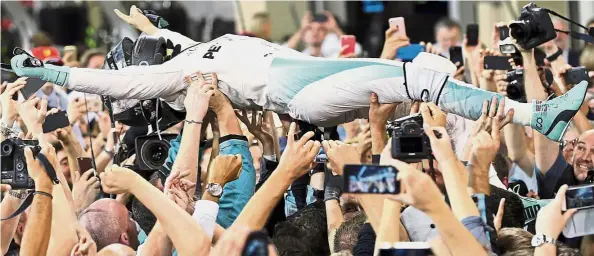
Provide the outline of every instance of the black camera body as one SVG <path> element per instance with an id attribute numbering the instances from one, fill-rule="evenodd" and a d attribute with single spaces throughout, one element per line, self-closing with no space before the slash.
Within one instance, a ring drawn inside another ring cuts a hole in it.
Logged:
<path id="1" fill-rule="evenodd" d="M 524 70 L 521 68 L 516 68 L 516 69 L 509 71 L 505 75 L 505 80 L 509 83 L 506 89 L 508 98 L 517 101 L 522 102 L 526 102 L 526 98 L 524 80 Z"/>
<path id="2" fill-rule="evenodd" d="M 136 165 L 138 169 L 137 171 L 152 171 L 160 169 L 166 161 L 170 147 L 171 147 L 169 142 L 178 136 L 175 134 L 161 134 L 161 140 L 158 134 L 150 134 L 150 135 L 140 136 L 135 139 Z"/>
<path id="3" fill-rule="evenodd" d="M 30 177 L 28 173 L 24 152 L 25 148 L 31 148 L 34 157 L 42 150 L 37 140 L 24 140 L 16 138 L 10 138 L 1 142 L 0 148 L 1 156 L 1 183 L 10 185 L 14 189 L 32 189 L 35 187 L 34 182 Z"/>
<path id="4" fill-rule="evenodd" d="M 556 33 L 551 19 L 549 15 L 548 10 L 538 7 L 533 3 L 529 3 L 522 8 L 520 17 L 509 25 L 511 35 L 522 48 L 527 50 L 532 49 L 544 43 L 556 38 Z"/>
<path id="5" fill-rule="evenodd" d="M 418 162 L 424 159 L 428 159 L 431 157 L 432 151 L 429 138 L 427 136 L 424 132 L 423 125 L 423 117 L 419 114 L 407 116 L 388 123 L 387 130 L 392 138 L 392 149 L 391 153 L 393 158 L 406 162 L 412 163 L 413 162 Z"/>

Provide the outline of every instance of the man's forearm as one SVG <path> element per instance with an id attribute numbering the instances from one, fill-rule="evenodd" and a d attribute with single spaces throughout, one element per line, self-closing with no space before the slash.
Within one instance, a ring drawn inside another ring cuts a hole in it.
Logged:
<path id="1" fill-rule="evenodd" d="M 534 167 L 534 155 L 527 152 L 525 139 L 524 127 L 519 125 L 509 123 L 504 128 L 504 137 L 507 148 L 508 155 L 513 162 L 514 162 L 531 177 L 533 173 Z"/>
<path id="2" fill-rule="evenodd" d="M 383 211 L 381 219 L 381 224 L 380 228 L 377 233 L 377 235 L 375 250 L 378 251 L 380 247 L 377 245 L 381 245 L 384 243 L 388 243 L 392 244 L 396 243 L 400 241 L 399 236 L 400 214 L 401 204 L 396 201 L 388 199 L 384 199 L 384 204 Z"/>
<path id="3" fill-rule="evenodd" d="M 5 255 L 13 238 L 20 218 L 20 214 L 14 217 L 14 218 L 1 221 L 2 225 L 0 227 L 0 241 L 1 251 L 2 255 Z M 4 198 L 0 204 L 0 217 L 5 218 L 17 210 L 24 200 L 15 197 L 7 193 Z"/>
<path id="4" fill-rule="evenodd" d="M 325 203 L 326 209 L 328 234 L 332 233 L 333 230 L 338 229 L 338 228 L 344 221 L 344 217 L 338 200 L 327 200 Z"/>
<path id="5" fill-rule="evenodd" d="M 70 172 L 70 177 L 74 178 L 76 173 L 81 173 L 78 165 L 77 158 L 83 156 L 84 151 L 81 145 L 73 133 L 69 133 L 68 137 L 63 141 L 61 143 L 66 151 Z"/>
<path id="6" fill-rule="evenodd" d="M 385 122 L 382 126 L 382 124 L 376 124 L 370 123 L 370 127 L 372 142 L 372 153 L 373 155 L 377 155 L 381 154 L 383 150 L 386 145 L 387 140 L 386 137 L 387 132 L 385 126 Z"/>
<path id="7" fill-rule="evenodd" d="M 268 217 L 276 205 L 292 182 L 288 176 L 287 171 L 279 169 L 276 169 L 268 179 L 252 197 L 245 206 L 233 224 L 245 225 L 253 229 L 262 229 L 267 221 Z"/>
<path id="8" fill-rule="evenodd" d="M 302 37 L 303 31 L 304 30 L 300 29 L 294 33 L 287 42 L 287 47 L 293 49 L 297 49 L 297 47 L 298 47 Z"/>
<path id="9" fill-rule="evenodd" d="M 236 116 L 231 106 L 232 105 L 228 105 L 216 113 L 219 126 L 220 138 L 231 134 L 237 135 L 241 135 L 243 134 Z"/>
<path id="10" fill-rule="evenodd" d="M 132 187 L 131 193 L 140 201 L 155 215 L 180 255 L 206 255 L 210 247 L 210 242 L 199 225 L 192 218 L 187 212 L 165 196 L 162 192 L 142 178 L 138 177 Z"/>
<path id="11" fill-rule="evenodd" d="M 449 170 L 442 173 L 448 196 L 450 197 L 450 200 L 452 211 L 458 220 L 461 220 L 469 216 L 481 216 L 477 208 L 467 191 L 467 182 L 468 178 L 464 179 L 460 174 L 466 171 L 461 162 L 456 159 L 445 160 L 440 162 L 440 170 Z"/>
<path id="12" fill-rule="evenodd" d="M 30 209 L 27 225 L 26 225 L 21 245 L 20 255 L 47 255 L 52 225 L 52 199 L 48 196 L 40 194 L 35 194 Z M 49 179 L 41 186 L 36 183 L 37 191 L 42 191 L 51 194 L 53 187 Z"/>
<path id="13" fill-rule="evenodd" d="M 51 222 L 52 222 L 51 235 L 48 250 L 47 248 L 48 255 L 62 255 L 70 253 L 70 250 L 78 241 L 76 230 L 76 226 L 77 220 L 74 205 L 66 195 L 70 190 L 65 190 L 68 185 L 64 181 L 60 180 L 61 184 L 53 185 L 52 215 Z"/>
<path id="14" fill-rule="evenodd" d="M 202 124 L 186 123 L 184 126 L 184 130 L 182 134 L 182 137 L 178 153 L 172 166 L 172 170 L 182 170 L 180 171 L 190 170 L 190 174 L 187 178 L 191 181 L 196 183 L 197 181 L 198 164 L 199 146 L 197 142 L 200 137 L 200 133 Z M 191 189 L 189 192 L 193 195 L 195 189 Z"/>
<path id="15" fill-rule="evenodd" d="M 140 256 L 144 256 L 171 255 L 173 248 L 173 244 L 160 224 L 158 220 L 142 245 L 142 247 L 139 247 L 138 254 Z"/>
<path id="16" fill-rule="evenodd" d="M 487 255 L 486 251 L 471 233 L 464 226 L 448 208 L 445 202 L 439 202 L 439 205 L 434 206 L 432 211 L 428 213 L 435 225 L 444 243 L 449 249 L 452 255 Z"/>
<path id="17" fill-rule="evenodd" d="M 381 228 L 381 219 L 383 208 L 383 201 L 381 196 L 371 195 L 358 195 L 357 198 L 365 213 L 374 231 L 378 232 Z"/>

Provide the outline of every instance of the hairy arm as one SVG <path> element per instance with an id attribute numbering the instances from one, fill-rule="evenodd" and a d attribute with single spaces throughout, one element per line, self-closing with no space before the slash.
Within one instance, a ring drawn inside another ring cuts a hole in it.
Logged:
<path id="1" fill-rule="evenodd" d="M 45 195 L 38 194 L 34 196 L 32 203 L 28 221 L 24 233 L 20 251 L 20 255 L 48 255 L 48 249 L 50 238 L 52 223 L 52 199 Z M 36 184 L 36 191 L 41 191 L 52 194 L 53 187 L 50 180 L 46 176 L 45 181 Z M 53 254 L 49 253 L 49 255 L 56 255 L 58 254 Z"/>
<path id="2" fill-rule="evenodd" d="M 525 88 L 528 101 L 535 100 L 546 100 L 546 94 L 542 88 L 543 87 L 536 66 L 533 50 L 526 52 L 522 52 L 524 67 L 524 72 Z M 559 152 L 558 143 L 548 139 L 543 135 L 537 132 L 534 132 L 535 162 L 535 166 L 540 170 L 543 175 L 551 168 L 556 159 Z"/>
<path id="3" fill-rule="evenodd" d="M 20 217 L 20 215 L 18 215 L 13 218 L 8 220 L 4 220 L 1 222 L 2 224 L 0 227 L 0 241 L 1 251 L 2 255 L 5 255 L 13 238 L 17 228 Z M 7 193 L 4 198 L 0 204 L 0 213 L 2 218 L 5 218 L 17 210 L 24 200 L 15 197 Z"/>
<path id="4" fill-rule="evenodd" d="M 519 125 L 510 123 L 505 126 L 503 133 L 508 152 L 508 155 L 513 162 L 514 162 L 531 177 L 532 177 L 535 165 L 534 154 L 526 149 L 526 136 L 524 132 L 524 127 Z"/>
<path id="5" fill-rule="evenodd" d="M 334 245 L 331 241 L 335 239 L 329 235 L 334 234 L 333 230 L 334 231 L 344 222 L 344 218 L 342 210 L 338 201 L 336 200 L 327 200 L 325 203 L 326 208 L 327 224 L 327 228 L 329 237 L 328 238 L 330 246 Z"/>
<path id="6" fill-rule="evenodd" d="M 450 158 L 449 160 L 441 161 L 439 162 L 441 170 L 450 170 L 442 173 L 448 196 L 450 197 L 450 200 L 452 211 L 457 219 L 460 220 L 470 216 L 481 216 L 472 198 L 470 197 L 466 188 L 468 182 L 463 182 L 463 178 L 458 174 L 466 171 L 461 162 L 454 158 Z"/>
<path id="7" fill-rule="evenodd" d="M 172 166 L 172 171 L 177 170 L 181 172 L 190 171 L 188 178 L 192 182 L 196 183 L 197 181 L 198 164 L 199 148 L 199 144 L 195 142 L 200 138 L 201 128 L 202 124 L 191 123 L 187 123 L 184 125 L 184 129 L 177 157 Z M 193 196 L 195 189 L 195 187 L 189 191 Z M 203 121 L 201 120 L 192 120 L 195 121 Z"/>
<path id="8" fill-rule="evenodd" d="M 150 233 L 145 241 L 139 249 L 137 255 L 142 256 L 149 256 L 168 255 L 172 255 L 173 245 L 167 234 L 161 225 L 159 221 L 157 221 Z"/>

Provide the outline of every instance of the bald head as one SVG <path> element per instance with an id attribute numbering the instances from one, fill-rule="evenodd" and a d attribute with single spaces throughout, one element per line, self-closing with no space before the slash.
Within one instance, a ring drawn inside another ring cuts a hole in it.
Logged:
<path id="1" fill-rule="evenodd" d="M 117 244 L 112 244 L 102 249 L 97 255 L 100 256 L 135 256 L 136 254 L 134 250 L 128 246 L 122 244 L 118 244 L 116 243 Z"/>
<path id="2" fill-rule="evenodd" d="M 96 243 L 98 250 L 115 243 L 128 243 L 128 238 L 127 230 L 128 228 L 128 214 L 126 208 L 115 200 L 111 199 L 101 199 L 92 204 L 80 214 L 79 221 L 86 229 Z"/>

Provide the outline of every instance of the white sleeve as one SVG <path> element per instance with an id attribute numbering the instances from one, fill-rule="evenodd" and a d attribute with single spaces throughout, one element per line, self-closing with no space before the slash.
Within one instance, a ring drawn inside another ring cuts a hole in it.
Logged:
<path id="1" fill-rule="evenodd" d="M 212 239 L 213 237 L 219 206 L 217 203 L 207 200 L 198 200 L 195 205 L 195 210 L 192 216 L 197 222 L 204 230 L 207 235 Z"/>
<path id="2" fill-rule="evenodd" d="M 161 37 L 171 40 L 172 41 L 174 45 L 179 44 L 181 45 L 181 49 L 183 50 L 198 43 L 198 42 L 195 41 L 179 33 L 165 29 L 160 29 L 152 36 Z"/>
<path id="3" fill-rule="evenodd" d="M 137 99 L 168 98 L 184 89 L 188 86 L 184 83 L 184 71 L 176 65 L 165 65 L 145 66 L 130 66 L 120 70 L 110 70 L 79 68 L 71 68 L 69 80 L 65 87 L 72 90 L 88 93 L 110 96 L 119 99 Z"/>

